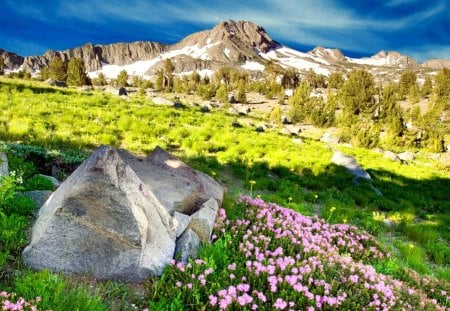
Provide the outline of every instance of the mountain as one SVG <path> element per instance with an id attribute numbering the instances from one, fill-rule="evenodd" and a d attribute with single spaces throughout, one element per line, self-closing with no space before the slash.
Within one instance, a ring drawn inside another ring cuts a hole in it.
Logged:
<path id="1" fill-rule="evenodd" d="M 219 68 L 225 66 L 240 68 L 254 72 L 263 71 L 265 63 L 270 60 L 278 63 L 283 67 L 293 67 L 299 70 L 313 70 L 317 73 L 327 75 L 334 71 L 346 72 L 353 69 L 362 68 L 368 70 L 379 80 L 398 78 L 400 71 L 406 69 L 414 69 L 425 74 L 441 68 L 450 68 L 450 60 L 430 60 L 420 65 L 410 57 L 394 51 L 382 51 L 370 57 L 360 58 L 354 58 L 346 57 L 339 49 L 331 49 L 319 46 L 308 52 L 301 52 L 290 48 L 272 39 L 262 27 L 247 21 L 236 21 L 228 20 L 220 23 L 211 29 L 202 31 L 189 35 L 176 44 L 168 45 L 155 42 L 142 41 L 129 43 L 117 43 L 106 45 L 95 45 L 88 43 L 83 46 L 61 51 L 48 50 L 44 55 L 23 57 L 0 49 L 0 53 L 5 59 L 6 69 L 11 70 L 23 69 L 32 72 L 36 72 L 48 65 L 53 57 L 60 56 L 64 61 L 68 61 L 71 57 L 80 57 L 84 62 L 91 78 L 102 72 L 109 78 L 115 78 L 121 70 L 125 69 L 130 75 L 137 75 L 147 77 L 153 76 L 159 68 L 163 66 L 166 59 L 170 58 L 175 67 L 175 74 L 185 74 L 196 71 L 203 75 L 210 75 Z"/>

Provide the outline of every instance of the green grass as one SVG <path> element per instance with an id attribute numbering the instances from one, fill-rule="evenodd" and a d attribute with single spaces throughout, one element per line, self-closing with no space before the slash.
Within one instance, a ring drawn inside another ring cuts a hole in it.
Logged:
<path id="1" fill-rule="evenodd" d="M 43 189 L 50 186 L 36 173 L 49 174 L 56 166 L 64 177 L 83 161 L 92 149 L 105 143 L 140 153 L 147 153 L 158 145 L 174 153 L 193 167 L 212 176 L 228 188 L 224 205 L 231 219 L 242 218 L 244 211 L 234 201 L 242 193 L 250 193 L 308 215 L 318 214 L 331 223 L 347 223 L 356 225 L 379 237 L 395 256 L 388 261 L 379 263 L 376 270 L 399 277 L 403 268 L 410 267 L 423 274 L 430 274 L 450 282 L 449 264 L 450 222 L 450 174 L 438 162 L 422 157 L 406 165 L 385 160 L 382 154 L 362 148 L 341 148 L 344 152 L 353 156 L 373 177 L 372 184 L 382 192 L 384 196 L 377 196 L 368 184 L 354 185 L 350 174 L 342 168 L 330 163 L 332 152 L 326 145 L 310 137 L 301 137 L 305 141 L 298 146 L 290 137 L 279 134 L 277 129 L 258 134 L 253 127 L 234 128 L 231 124 L 236 118 L 221 111 L 205 114 L 194 108 L 179 110 L 169 107 L 155 105 L 136 96 L 128 102 L 113 96 L 94 92 L 84 93 L 72 90 L 50 88 L 41 84 L 0 79 L 0 139 L 8 143 L 8 155 L 11 169 L 22 174 L 24 183 L 20 185 L 2 185 L 0 192 L 0 236 L 0 265 L 3 270 L 0 279 L 0 287 L 6 287 L 21 293 L 31 300 L 42 290 L 46 294 L 45 283 L 70 299 L 92 303 L 92 310 L 112 309 L 127 310 L 129 300 L 141 304 L 143 299 L 150 304 L 150 310 L 178 310 L 183 298 L 175 295 L 169 299 L 152 300 L 151 292 L 153 284 L 143 297 L 129 287 L 118 283 L 99 283 L 94 290 L 81 281 L 79 288 L 66 278 L 49 273 L 36 274 L 25 270 L 19 254 L 27 242 L 26 229 L 30 223 L 34 207 L 28 200 L 14 194 L 19 186 L 28 190 Z M 226 244 L 216 243 L 205 248 L 200 255 L 219 266 L 228 264 Z M 50 289 L 46 299 L 56 306 L 64 302 L 51 300 Z M 21 276 L 15 276 L 14 270 L 22 271 Z M 386 220 L 394 225 L 385 225 Z M 3 189 L 5 198 L 1 201 Z M 30 283 L 34 277 L 37 283 Z"/>

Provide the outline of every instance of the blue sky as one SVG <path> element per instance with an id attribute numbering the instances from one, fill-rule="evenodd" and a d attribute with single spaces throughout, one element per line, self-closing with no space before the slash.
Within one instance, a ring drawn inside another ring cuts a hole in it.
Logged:
<path id="1" fill-rule="evenodd" d="M 381 50 L 395 50 L 411 56 L 420 61 L 431 58 L 450 58 L 450 0 L 347 0 L 343 1 L 321 0 L 264 0 L 260 1 L 226 0 L 181 0 L 177 1 L 165 0 L 35 0 L 2 0 L 0 7 L 0 48 L 12 51 L 24 56 L 42 54 L 48 49 L 63 50 L 90 42 L 97 44 L 143 40 L 174 43 L 193 32 L 210 28 L 221 21 L 231 19 L 252 21 L 264 27 L 271 37 L 284 44 L 302 51 L 307 51 L 318 45 L 343 50 L 346 55 L 357 57 L 372 55 Z"/>

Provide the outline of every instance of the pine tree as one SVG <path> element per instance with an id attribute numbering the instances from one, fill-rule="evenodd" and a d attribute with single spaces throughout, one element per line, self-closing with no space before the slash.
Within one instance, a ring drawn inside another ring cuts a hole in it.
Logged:
<path id="1" fill-rule="evenodd" d="M 0 57 L 0 75 L 3 75 L 4 73 L 4 71 L 5 61 L 3 57 Z"/>
<path id="2" fill-rule="evenodd" d="M 281 120 L 282 116 L 281 109 L 279 105 L 275 105 L 272 109 L 269 115 L 269 119 L 276 124 L 281 124 Z"/>
<path id="3" fill-rule="evenodd" d="M 104 72 L 100 72 L 97 78 L 98 83 L 100 86 L 104 86 L 108 84 L 107 83 L 106 76 L 102 73 Z"/>
<path id="4" fill-rule="evenodd" d="M 331 89 L 340 89 L 344 83 L 344 79 L 342 74 L 338 72 L 334 72 L 330 74 L 328 78 L 328 88 Z"/>
<path id="5" fill-rule="evenodd" d="M 369 116 L 375 111 L 377 104 L 374 99 L 375 87 L 373 76 L 368 72 L 364 70 L 356 70 L 351 73 L 341 89 L 340 96 L 344 109 L 344 113 L 348 118 L 354 115 L 358 116 L 362 114 Z"/>
<path id="6" fill-rule="evenodd" d="M 311 90 L 306 82 L 307 81 L 302 81 L 298 87 L 295 90 L 292 97 L 289 99 L 289 103 L 290 107 L 288 114 L 291 121 L 295 123 L 303 121 L 309 113 L 310 96 Z"/>
<path id="7" fill-rule="evenodd" d="M 222 84 L 217 90 L 216 95 L 216 99 L 224 103 L 228 103 L 228 91 L 226 85 Z"/>
<path id="8" fill-rule="evenodd" d="M 79 86 L 87 85 L 89 81 L 89 79 L 86 73 L 86 71 L 83 60 L 82 59 L 77 57 L 72 57 L 74 58 L 71 58 L 68 64 L 67 77 L 67 81 L 68 85 Z"/>
<path id="9" fill-rule="evenodd" d="M 128 83 L 128 75 L 126 70 L 121 70 L 123 71 L 120 71 L 117 77 L 117 86 L 120 87 L 126 87 Z"/>
<path id="10" fill-rule="evenodd" d="M 44 81 L 48 79 L 49 79 L 50 75 L 50 72 L 49 67 L 45 67 L 41 69 L 39 73 L 40 80 Z"/>
<path id="11" fill-rule="evenodd" d="M 171 60 L 170 59 L 166 59 L 164 64 L 164 68 L 162 72 L 162 89 L 167 92 L 171 92 L 174 84 L 173 71 L 174 73 L 175 68 Z"/>
<path id="12" fill-rule="evenodd" d="M 237 98 L 236 98 L 239 103 L 246 103 L 247 101 L 246 93 L 245 88 L 243 84 L 240 84 L 237 91 Z"/>
<path id="13" fill-rule="evenodd" d="M 424 98 L 425 97 L 432 93 L 433 89 L 432 81 L 431 77 L 427 75 L 421 89 L 421 94 Z"/>
<path id="14" fill-rule="evenodd" d="M 298 85 L 300 81 L 300 78 L 298 73 L 295 69 L 291 68 L 289 68 L 285 70 L 282 76 L 281 83 L 282 87 L 291 89 L 295 89 Z"/>
<path id="15" fill-rule="evenodd" d="M 49 77 L 56 81 L 65 82 L 67 78 L 67 67 L 66 63 L 62 61 L 62 60 L 59 56 L 55 56 L 51 61 L 49 65 Z"/>
<path id="16" fill-rule="evenodd" d="M 416 73 L 410 70 L 406 70 L 408 71 L 403 72 L 400 78 L 399 85 L 399 90 L 400 98 L 402 99 L 408 94 L 412 86 L 417 86 L 417 77 Z"/>

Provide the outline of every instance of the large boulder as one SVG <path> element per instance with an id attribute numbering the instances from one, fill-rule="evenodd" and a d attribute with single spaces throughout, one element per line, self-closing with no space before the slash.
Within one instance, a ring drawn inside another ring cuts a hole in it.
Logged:
<path id="1" fill-rule="evenodd" d="M 0 176 L 7 176 L 9 175 L 9 171 L 8 160 L 6 155 L 4 152 L 0 152 Z"/>
<path id="2" fill-rule="evenodd" d="M 331 159 L 331 162 L 337 165 L 345 167 L 348 171 L 354 175 L 355 177 L 363 179 L 371 180 L 371 176 L 359 166 L 357 162 L 354 158 L 339 151 L 335 151 Z"/>
<path id="3" fill-rule="evenodd" d="M 131 282 L 140 281 L 152 275 L 159 275 L 174 256 L 178 223 L 173 215 L 176 211 L 187 214 L 193 212 L 211 197 L 220 202 L 223 196 L 223 189 L 212 178 L 193 170 L 176 158 L 159 148 L 146 158 L 134 156 L 124 150 L 107 147 L 100 147 L 59 187 L 40 210 L 33 228 L 31 242 L 23 252 L 24 263 L 33 268 L 92 275 L 100 279 L 113 279 Z"/>

